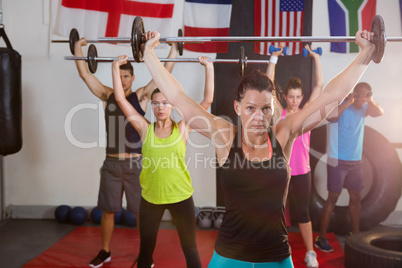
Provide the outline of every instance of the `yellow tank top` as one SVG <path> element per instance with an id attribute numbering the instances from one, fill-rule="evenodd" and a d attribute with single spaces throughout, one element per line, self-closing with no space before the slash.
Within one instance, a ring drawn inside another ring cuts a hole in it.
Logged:
<path id="1" fill-rule="evenodd" d="M 154 123 L 149 126 L 142 148 L 143 160 L 143 165 L 140 177 L 140 181 L 142 189 L 142 197 L 147 201 L 154 204 L 168 204 L 180 202 L 191 197 L 194 190 L 192 186 L 191 179 L 185 160 L 186 146 L 180 134 L 177 124 L 174 121 L 173 131 L 169 137 L 161 139 L 156 136 L 154 130 Z"/>

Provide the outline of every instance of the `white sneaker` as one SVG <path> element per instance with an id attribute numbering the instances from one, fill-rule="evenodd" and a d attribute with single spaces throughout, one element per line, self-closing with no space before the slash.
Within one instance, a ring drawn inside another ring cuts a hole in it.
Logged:
<path id="1" fill-rule="evenodd" d="M 305 256 L 305 262 L 307 267 L 319 267 L 319 264 L 318 264 L 316 252 L 312 250 L 311 250 L 307 252 Z"/>

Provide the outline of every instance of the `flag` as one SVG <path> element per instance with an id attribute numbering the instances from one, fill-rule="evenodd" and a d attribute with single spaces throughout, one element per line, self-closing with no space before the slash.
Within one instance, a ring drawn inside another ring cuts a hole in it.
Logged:
<path id="1" fill-rule="evenodd" d="M 293 37 L 302 36 L 304 30 L 305 2 L 304 0 L 254 0 L 254 36 L 288 36 Z M 274 43 L 268 42 L 256 42 L 254 46 L 254 52 L 260 54 L 265 55 L 269 55 L 269 46 Z M 300 54 L 303 47 L 301 42 L 286 42 L 285 44 L 289 49 L 288 55 Z"/>
<path id="2" fill-rule="evenodd" d="M 73 27 L 77 29 L 81 37 L 85 36 L 89 40 L 95 40 L 99 37 L 131 37 L 133 19 L 137 16 L 141 16 L 144 22 L 145 30 L 156 30 L 161 33 L 161 37 L 169 35 L 175 0 L 152 0 L 152 2 L 144 0 L 140 0 L 136 1 L 132 0 L 61 0 L 57 15 L 54 33 L 63 36 L 69 36 L 70 31 Z"/>
<path id="3" fill-rule="evenodd" d="M 376 13 L 376 0 L 360 0 L 350 1 L 332 0 L 328 0 L 328 4 L 330 28 L 330 36 L 354 36 L 358 30 L 366 30 L 370 31 L 372 21 Z M 359 50 L 358 46 L 354 43 L 346 43 L 332 42 L 330 51 L 339 53 L 358 52 Z"/>
<path id="4" fill-rule="evenodd" d="M 229 36 L 229 31 L 232 6 L 232 0 L 185 0 L 184 9 L 184 36 Z M 184 48 L 191 51 L 215 53 L 224 53 L 228 52 L 228 42 L 207 42 L 205 43 L 185 43 Z"/>

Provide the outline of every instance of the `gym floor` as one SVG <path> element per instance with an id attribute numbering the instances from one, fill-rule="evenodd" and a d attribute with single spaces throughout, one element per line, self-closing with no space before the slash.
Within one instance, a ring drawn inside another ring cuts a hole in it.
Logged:
<path id="1" fill-rule="evenodd" d="M 70 224 L 63 224 L 59 223 L 55 220 L 34 220 L 13 219 L 0 222 L 0 253 L 1 267 L 14 268 L 20 267 L 40 254 L 59 240 L 76 228 L 77 226 Z M 173 229 L 176 227 L 171 222 L 165 221 L 161 223 L 161 229 Z M 342 248 L 344 247 L 345 237 L 337 235 L 337 238 Z M 298 228 L 294 227 L 290 227 L 288 232 L 298 232 Z M 89 221 L 87 221 L 83 226 L 98 226 Z M 122 225 L 116 225 L 116 228 L 129 228 L 129 227 Z"/>

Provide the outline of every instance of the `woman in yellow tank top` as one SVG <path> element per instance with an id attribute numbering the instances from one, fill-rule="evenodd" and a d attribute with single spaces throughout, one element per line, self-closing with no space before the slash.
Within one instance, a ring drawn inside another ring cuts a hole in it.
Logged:
<path id="1" fill-rule="evenodd" d="M 152 255 L 154 250 L 160 222 L 165 209 L 169 210 L 176 225 L 184 255 L 186 259 L 187 267 L 201 267 L 196 242 L 196 229 L 194 203 L 192 197 L 193 189 L 190 175 L 185 162 L 186 143 L 191 129 L 184 120 L 176 123 L 170 118 L 172 107 L 163 94 L 156 88 L 151 96 L 151 106 L 157 122 L 151 124 L 146 118 L 139 114 L 125 98 L 122 86 L 119 66 L 127 62 L 128 56 L 119 56 L 117 61 L 112 63 L 113 86 L 117 103 L 127 118 L 139 134 L 143 143 L 142 152 L 143 157 L 140 181 L 142 187 L 140 209 L 140 226 L 146 226 L 140 229 L 140 250 L 137 267 L 152 267 L 153 263 Z M 213 64 L 205 57 L 199 57 L 199 61 L 205 68 L 206 73 L 205 78 L 204 100 L 200 103 L 204 109 L 208 109 L 213 100 L 214 82 L 214 73 Z"/>

